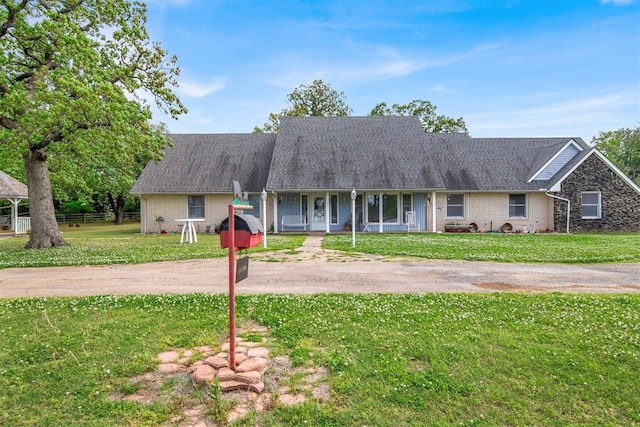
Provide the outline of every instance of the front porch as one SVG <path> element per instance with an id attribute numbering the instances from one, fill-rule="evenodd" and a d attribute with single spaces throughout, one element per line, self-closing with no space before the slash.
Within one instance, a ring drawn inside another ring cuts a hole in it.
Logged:
<path id="1" fill-rule="evenodd" d="M 273 193 L 273 204 L 274 232 L 316 232 L 331 233 L 350 232 L 355 227 L 355 232 L 402 232 L 427 230 L 427 193 L 413 192 L 389 192 L 370 191 L 356 192 L 356 199 L 352 200 L 351 190 L 347 191 L 303 192 L 285 192 Z"/>

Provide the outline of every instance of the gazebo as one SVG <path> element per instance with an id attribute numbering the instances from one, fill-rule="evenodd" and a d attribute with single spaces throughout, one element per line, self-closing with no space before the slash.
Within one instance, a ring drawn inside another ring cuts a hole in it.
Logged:
<path id="1" fill-rule="evenodd" d="M 30 218 L 18 218 L 18 205 L 21 200 L 28 199 L 28 193 L 27 186 L 21 182 L 0 170 L 0 199 L 6 199 L 12 202 L 10 220 L 11 227 L 15 234 L 22 234 L 27 232 L 30 228 Z M 0 216 L 0 218 L 8 218 L 5 216 Z"/>

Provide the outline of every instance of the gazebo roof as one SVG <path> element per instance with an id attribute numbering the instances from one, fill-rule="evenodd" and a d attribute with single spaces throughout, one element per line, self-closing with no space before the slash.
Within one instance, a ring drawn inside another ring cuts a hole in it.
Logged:
<path id="1" fill-rule="evenodd" d="M 9 199 L 28 199 L 28 191 L 26 185 L 0 170 L 0 198 Z"/>

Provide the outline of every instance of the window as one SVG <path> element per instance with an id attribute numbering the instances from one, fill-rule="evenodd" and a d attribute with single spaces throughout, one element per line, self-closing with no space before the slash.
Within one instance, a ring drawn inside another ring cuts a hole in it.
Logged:
<path id="1" fill-rule="evenodd" d="M 509 194 L 509 218 L 520 217 L 527 217 L 526 194 Z"/>
<path id="2" fill-rule="evenodd" d="M 203 194 L 198 196 L 188 196 L 188 218 L 205 218 L 205 207 L 204 198 Z"/>
<path id="3" fill-rule="evenodd" d="M 307 223 L 309 222 L 308 211 L 308 196 L 307 194 L 303 194 L 301 195 L 300 214 L 302 219 L 304 219 Z"/>
<path id="4" fill-rule="evenodd" d="M 250 211 L 247 212 L 250 213 L 250 214 L 257 218 L 261 218 L 262 204 L 262 202 L 261 195 L 249 195 L 248 198 L 249 204 L 254 208 Z"/>
<path id="5" fill-rule="evenodd" d="M 336 194 L 331 194 L 330 197 L 331 220 L 331 224 L 338 224 L 338 195 Z"/>
<path id="6" fill-rule="evenodd" d="M 398 223 L 399 202 L 400 198 L 399 194 L 382 194 L 382 219 L 383 223 Z M 381 200 L 379 194 L 366 194 L 367 207 L 366 205 L 367 213 L 367 222 L 372 223 L 380 223 L 380 206 Z"/>
<path id="7" fill-rule="evenodd" d="M 383 223 L 398 223 L 398 194 L 383 194 Z"/>
<path id="8" fill-rule="evenodd" d="M 375 223 L 379 222 L 379 196 L 376 194 L 367 194 L 367 218 L 369 223 Z"/>
<path id="9" fill-rule="evenodd" d="M 582 204 L 582 219 L 597 219 L 601 218 L 601 196 L 600 192 L 584 192 L 581 194 Z"/>
<path id="10" fill-rule="evenodd" d="M 402 214 L 403 222 L 406 217 L 406 212 L 408 211 L 412 211 L 412 201 L 411 194 L 404 193 L 403 195 L 402 193 Z"/>
<path id="11" fill-rule="evenodd" d="M 447 194 L 447 217 L 452 218 L 464 218 L 464 194 Z"/>

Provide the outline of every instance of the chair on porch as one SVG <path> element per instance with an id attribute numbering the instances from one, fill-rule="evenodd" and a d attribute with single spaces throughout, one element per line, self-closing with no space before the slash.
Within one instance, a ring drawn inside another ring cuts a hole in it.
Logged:
<path id="1" fill-rule="evenodd" d="M 418 223 L 417 222 L 416 212 L 414 211 L 406 211 L 405 220 L 405 224 L 407 228 L 407 232 L 409 232 L 413 230 L 416 231 L 420 231 L 420 228 Z"/>
<path id="2" fill-rule="evenodd" d="M 358 226 L 357 230 L 364 232 L 370 232 L 372 231 L 369 223 L 363 221 L 363 216 L 361 212 L 358 215 Z"/>

